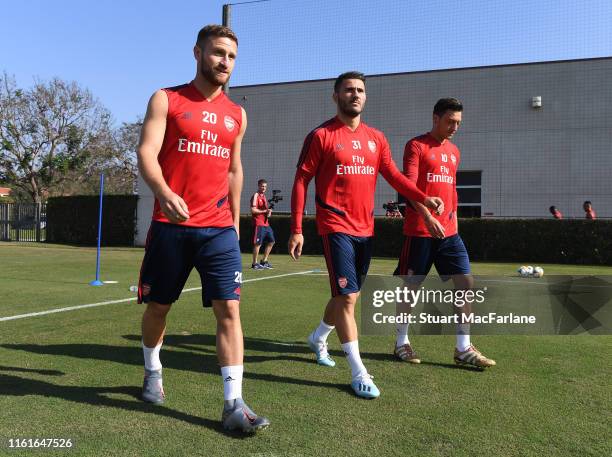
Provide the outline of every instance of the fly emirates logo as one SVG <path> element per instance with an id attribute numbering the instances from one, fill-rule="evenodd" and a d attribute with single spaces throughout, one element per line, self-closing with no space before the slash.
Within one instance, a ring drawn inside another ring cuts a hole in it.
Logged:
<path id="1" fill-rule="evenodd" d="M 185 138 L 179 138 L 178 143 L 178 152 L 200 154 L 225 159 L 229 159 L 230 155 L 230 149 L 216 144 L 218 134 L 202 128 L 200 141 L 190 141 Z"/>
<path id="2" fill-rule="evenodd" d="M 427 172 L 427 182 L 436 183 L 441 183 L 454 184 L 454 178 L 450 174 L 450 169 L 443 165 L 440 168 L 440 174 L 433 173 L 431 172 Z"/>
<path id="3" fill-rule="evenodd" d="M 337 175 L 375 175 L 375 170 L 373 166 L 369 165 L 365 165 L 365 158 L 361 156 L 356 155 L 352 155 L 352 164 L 348 165 L 342 164 L 337 164 L 336 167 Z"/>

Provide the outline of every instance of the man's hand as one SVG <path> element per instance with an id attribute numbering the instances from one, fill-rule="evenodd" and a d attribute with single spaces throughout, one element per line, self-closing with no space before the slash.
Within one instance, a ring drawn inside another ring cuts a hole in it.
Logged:
<path id="1" fill-rule="evenodd" d="M 437 213 L 435 214 L 441 215 L 444 211 L 444 204 L 441 198 L 437 197 L 426 197 L 426 198 L 423 204 L 428 208 L 433 210 Z"/>
<path id="2" fill-rule="evenodd" d="M 442 239 L 445 235 L 445 231 L 441 223 L 435 218 L 430 215 L 428 217 L 424 218 L 424 222 L 430 234 L 435 238 Z"/>
<path id="3" fill-rule="evenodd" d="M 240 240 L 240 229 L 239 222 L 240 221 L 234 223 L 235 232 L 236 230 L 238 240 Z"/>
<path id="4" fill-rule="evenodd" d="M 170 222 L 175 223 L 181 223 L 186 221 L 190 218 L 188 208 L 184 200 L 178 195 L 171 191 L 158 196 L 161 209 Z"/>
<path id="5" fill-rule="evenodd" d="M 302 249 L 304 242 L 304 238 L 302 234 L 291 234 L 288 244 L 288 248 L 290 256 L 295 260 L 298 260 L 301 255 Z"/>
<path id="6" fill-rule="evenodd" d="M 268 209 L 266 213 L 266 214 L 268 218 L 270 217 L 272 213 L 272 209 Z"/>

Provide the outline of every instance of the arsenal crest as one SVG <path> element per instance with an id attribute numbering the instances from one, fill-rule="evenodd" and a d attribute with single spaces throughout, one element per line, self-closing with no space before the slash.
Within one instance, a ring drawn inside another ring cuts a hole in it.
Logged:
<path id="1" fill-rule="evenodd" d="M 224 118 L 224 124 L 228 131 L 233 131 L 236 125 L 234 119 L 229 116 L 226 115 Z"/>
<path id="2" fill-rule="evenodd" d="M 454 166 L 455 164 L 456 166 L 456 158 L 454 154 L 451 154 L 451 160 Z"/>
<path id="3" fill-rule="evenodd" d="M 341 287 L 339 288 L 344 288 L 346 287 L 348 282 L 346 277 L 341 277 L 339 278 L 338 279 L 338 285 Z"/>
<path id="4" fill-rule="evenodd" d="M 151 286 L 150 285 L 145 283 L 146 284 L 142 284 L 141 289 L 143 297 L 144 296 L 149 295 L 151 288 Z"/>
<path id="5" fill-rule="evenodd" d="M 376 151 L 376 143 L 373 141 L 368 141 L 368 145 L 369 149 L 372 153 L 375 153 Z"/>

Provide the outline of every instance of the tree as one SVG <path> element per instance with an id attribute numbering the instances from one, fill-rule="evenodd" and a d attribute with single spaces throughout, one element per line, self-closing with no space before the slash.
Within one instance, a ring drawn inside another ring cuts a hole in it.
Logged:
<path id="1" fill-rule="evenodd" d="M 48 82 L 36 81 L 32 89 L 24 90 L 17 88 L 15 81 L 4 73 L 0 78 L 0 174 L 5 180 L 28 194 L 34 202 L 41 202 L 51 193 L 61 192 L 63 183 L 81 182 L 88 177 L 86 172 L 97 159 L 94 154 L 103 152 L 106 157 L 113 157 L 113 133 L 111 127 L 111 115 L 89 91 L 80 87 L 76 82 L 68 82 L 55 78 Z"/>
<path id="2" fill-rule="evenodd" d="M 138 144 L 142 121 L 132 123 L 124 123 L 117 129 L 101 132 L 96 142 L 90 145 L 87 162 L 80 169 L 68 172 L 69 179 L 63 182 L 61 186 L 56 189 L 53 195 L 97 194 L 99 186 L 99 173 L 105 173 L 105 194 L 130 194 L 134 192 L 138 170 L 137 169 L 136 149 Z"/>
<path id="3" fill-rule="evenodd" d="M 111 161 L 107 164 L 107 170 L 112 170 L 112 175 L 114 178 L 111 182 L 112 186 L 117 192 L 126 193 L 131 193 L 135 191 L 135 185 L 138 173 L 136 149 L 138 145 L 143 121 L 139 118 L 136 122 L 130 123 L 124 123 L 117 129 L 113 132 L 114 152 L 114 156 Z"/>

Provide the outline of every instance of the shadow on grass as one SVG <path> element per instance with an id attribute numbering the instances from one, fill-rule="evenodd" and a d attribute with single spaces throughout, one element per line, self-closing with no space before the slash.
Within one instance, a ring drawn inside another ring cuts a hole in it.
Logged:
<path id="1" fill-rule="evenodd" d="M 11 371 L 16 372 L 33 373 L 52 376 L 60 376 L 65 374 L 64 372 L 56 370 L 38 369 L 26 368 L 20 367 L 6 366 L 0 365 L 0 371 Z"/>
<path id="2" fill-rule="evenodd" d="M 463 365 L 459 365 L 452 363 L 445 363 L 425 361 L 421 359 L 420 365 L 425 365 L 435 367 L 468 371 L 473 371 L 480 372 L 485 370 L 482 368 L 474 367 Z M 362 359 L 376 360 L 396 363 L 400 365 L 413 365 L 406 362 L 397 360 L 393 354 L 389 353 L 374 353 L 362 352 L 361 355 Z M 342 351 L 329 351 L 333 355 L 343 356 Z"/>
<path id="3" fill-rule="evenodd" d="M 140 401 L 141 388 L 134 386 L 103 387 L 68 386 L 58 385 L 43 381 L 31 379 L 0 373 L 0 394 L 4 396 L 21 396 L 32 395 L 62 399 L 68 401 L 96 406 L 112 407 L 132 411 L 136 411 L 180 420 L 195 425 L 205 427 L 220 433 L 226 434 L 222 427 L 221 422 L 195 416 L 180 412 L 161 405 L 151 405 Z M 134 400 L 126 400 L 110 398 L 107 394 L 122 394 L 134 398 Z M 241 437 L 230 433 L 229 436 Z"/>
<path id="4" fill-rule="evenodd" d="M 473 367 L 474 366 L 461 365 L 446 363 L 433 362 L 425 361 L 421 360 L 421 365 L 425 365 L 449 369 L 461 370 L 471 372 L 482 372 L 486 370 L 485 368 Z"/>
<path id="5" fill-rule="evenodd" d="M 306 341 L 297 341 L 289 342 L 266 339 L 262 338 L 244 337 L 244 345 L 246 351 L 270 352 L 275 353 L 311 354 L 311 350 L 306 346 Z M 169 334 L 164 336 L 163 347 L 172 347 L 210 353 L 215 353 L 216 341 L 216 336 L 207 334 L 193 334 L 185 335 Z M 124 339 L 137 342 L 140 346 L 141 339 L 141 335 L 123 335 Z M 279 357 L 270 357 L 270 359 L 282 360 L 283 355 Z M 304 359 L 300 358 L 295 361 L 304 361 Z M 202 346 L 208 346 L 211 348 L 206 348 Z"/>
<path id="6" fill-rule="evenodd" d="M 26 344 L 4 344 L 0 346 L 5 349 L 44 355 L 65 356 L 89 360 L 100 360 L 139 367 L 138 375 L 140 376 L 143 363 L 142 350 L 140 344 L 140 336 L 126 334 L 123 338 L 139 343 L 132 346 L 118 346 L 95 344 L 70 344 L 48 345 Z M 196 334 L 192 335 L 166 335 L 161 356 L 165 369 L 202 373 L 202 372 L 219 374 L 219 367 L 214 349 L 216 339 L 214 335 Z M 302 342 L 290 343 L 264 339 L 245 338 L 245 350 L 250 351 L 285 353 L 277 355 L 245 355 L 245 364 L 273 361 L 287 361 L 314 364 L 311 352 Z M 343 392 L 350 392 L 346 384 L 320 382 L 313 380 L 281 376 L 268 373 L 257 373 L 245 371 L 244 378 L 278 383 L 337 389 Z M 204 346 L 212 346 L 211 350 Z"/>
<path id="7" fill-rule="evenodd" d="M 188 336 L 178 335 L 166 335 L 162 352 L 163 367 L 180 370 L 198 372 L 218 372 L 218 366 L 215 345 L 215 335 L 197 334 Z M 132 365 L 143 366 L 143 357 L 140 342 L 140 336 L 126 334 L 125 339 L 136 342 L 134 346 L 119 346 L 85 343 L 47 345 L 27 344 L 4 344 L 0 346 L 6 349 L 24 351 L 39 354 L 65 356 L 95 360 L 103 360 Z M 264 355 L 245 355 L 245 364 L 258 363 L 273 361 L 288 361 L 304 363 L 313 363 L 312 357 L 299 356 L 290 354 L 311 354 L 307 348 L 266 340 L 256 340 L 249 338 L 245 338 L 245 351 L 271 352 L 276 354 Z"/>

